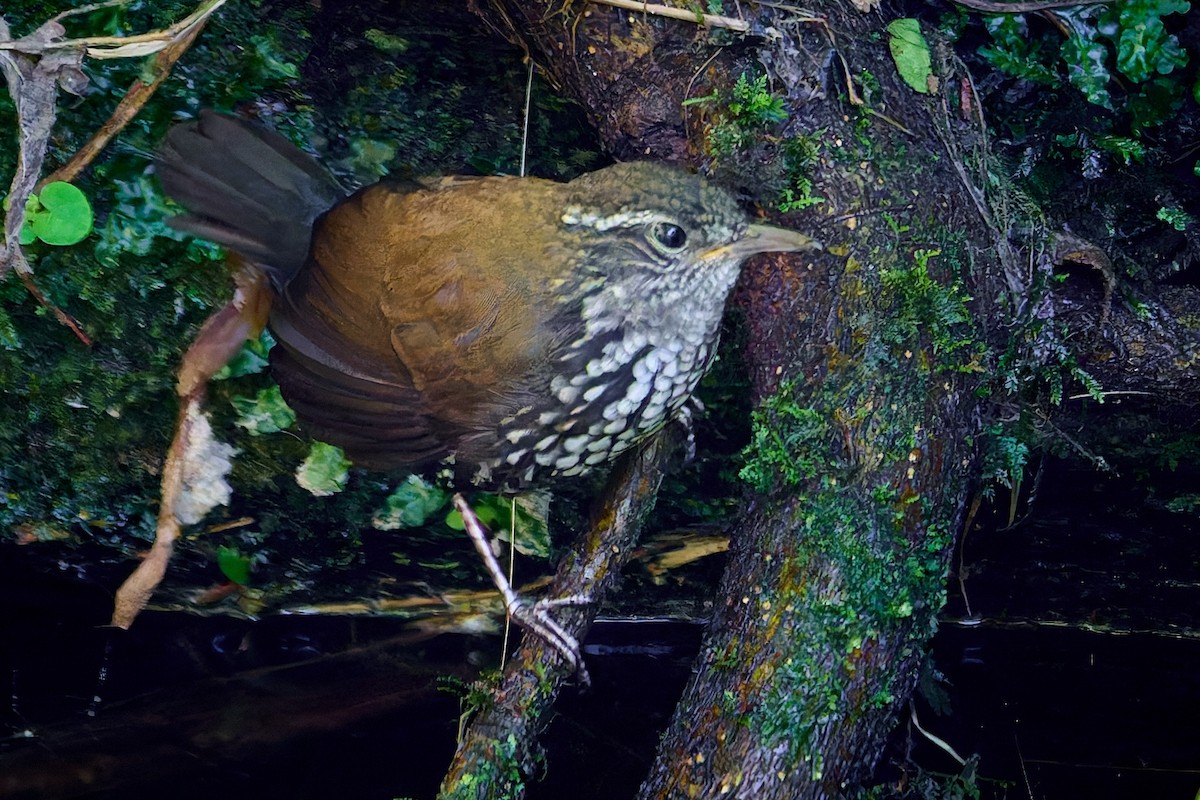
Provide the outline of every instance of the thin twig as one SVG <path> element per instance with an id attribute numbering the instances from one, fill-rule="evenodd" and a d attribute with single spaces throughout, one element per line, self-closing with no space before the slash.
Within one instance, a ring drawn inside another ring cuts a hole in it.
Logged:
<path id="1" fill-rule="evenodd" d="M 1113 390 L 1100 392 L 1098 397 L 1088 392 L 1067 396 L 1066 399 L 1071 400 L 1091 399 L 1099 402 L 1109 397 L 1118 396 L 1141 396 L 1152 397 L 1157 396 L 1156 393 L 1139 390 Z"/>
<path id="2" fill-rule="evenodd" d="M 978 627 L 1000 630 L 1033 630 L 1049 628 L 1061 630 L 1077 631 L 1096 635 L 1120 637 L 1131 636 L 1141 636 L 1183 641 L 1200 641 L 1200 629 L 1172 625 L 1165 628 L 1142 628 L 1117 624 L 1110 624 L 1062 620 L 1007 617 L 1003 619 L 976 616 L 962 619 L 944 618 L 940 621 L 940 625 L 950 625 L 958 627 Z"/>
<path id="3" fill-rule="evenodd" d="M 931 742 L 937 746 L 949 755 L 961 765 L 966 766 L 966 760 L 957 753 L 951 745 L 944 740 L 924 729 L 921 725 L 918 719 L 915 706 L 910 704 L 910 718 L 915 728 Z"/>
<path id="4" fill-rule="evenodd" d="M 516 497 L 511 497 L 510 502 L 510 538 L 508 550 L 507 578 L 510 585 L 514 582 L 515 577 L 516 529 L 517 520 L 516 505 Z M 503 670 L 506 665 L 512 628 L 512 620 L 506 605 L 505 621 L 503 629 L 503 633 L 500 662 L 500 669 Z"/>
<path id="5" fill-rule="evenodd" d="M 637 0 L 590 0 L 598 3 L 632 11 L 637 11 L 647 14 L 705 25 L 707 27 L 718 27 L 745 33 L 749 31 L 750 25 L 746 21 L 726 16 L 709 14 L 682 9 L 673 8 L 665 5 L 641 2 Z"/>
<path id="6" fill-rule="evenodd" d="M 94 343 L 83 330 L 79 323 L 68 313 L 47 299 L 35 282 L 32 272 L 27 269 L 17 269 L 17 274 L 31 296 L 42 306 L 48 310 L 60 323 L 66 327 L 85 345 L 89 347 Z M 23 257 L 17 262 L 20 263 L 24 261 Z"/>
<path id="7" fill-rule="evenodd" d="M 990 13 L 1009 14 L 1026 13 L 1072 7 L 1108 4 L 1113 0 L 1029 0 L 1022 2 L 997 2 L 993 0 L 951 0 L 957 4 L 978 11 Z"/>
<path id="8" fill-rule="evenodd" d="M 530 119 L 532 84 L 535 67 L 533 60 L 529 58 L 523 117 L 523 121 L 519 173 L 520 177 L 526 177 L 526 171 L 529 124 Z"/>
<path id="9" fill-rule="evenodd" d="M 958 542 L 958 562 L 956 572 L 960 591 L 968 619 L 973 616 L 965 586 L 965 544 L 968 534 L 981 505 L 982 499 L 982 492 L 978 492 L 970 503 L 966 517 L 963 524 L 963 530 Z"/>
<path id="10" fill-rule="evenodd" d="M 0 42 L 0 50 L 15 50 L 32 54 L 58 50 L 77 50 L 84 47 L 90 57 L 101 59 L 139 57 L 159 52 L 181 37 L 192 27 L 202 23 L 229 0 L 205 0 L 194 12 L 178 22 L 159 31 L 122 37 L 107 36 L 89 37 L 32 43 L 25 39 Z"/>
<path id="11" fill-rule="evenodd" d="M 40 181 L 38 189 L 51 182 L 58 181 L 70 182 L 91 163 L 108 144 L 140 111 L 169 75 L 175 63 L 188 50 L 208 22 L 206 17 L 184 31 L 157 54 L 151 70 L 152 80 L 148 83 L 139 78 L 133 83 L 109 118 L 71 158 L 68 162 Z"/>

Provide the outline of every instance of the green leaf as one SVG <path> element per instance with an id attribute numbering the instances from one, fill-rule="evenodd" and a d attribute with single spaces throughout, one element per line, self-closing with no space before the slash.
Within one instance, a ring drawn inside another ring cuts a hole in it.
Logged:
<path id="1" fill-rule="evenodd" d="M 1121 158 L 1126 166 L 1132 163 L 1143 161 L 1147 157 L 1148 148 L 1141 140 L 1111 135 L 1095 136 L 1094 142 L 1097 147 Z"/>
<path id="2" fill-rule="evenodd" d="M 1159 220 L 1166 222 L 1178 231 L 1184 231 L 1196 222 L 1196 218 L 1187 212 L 1179 208 L 1169 207 L 1162 207 L 1157 211 L 1156 215 Z"/>
<path id="3" fill-rule="evenodd" d="M 1031 37 L 1023 17 L 1017 14 L 984 16 L 984 21 L 994 44 L 979 48 L 979 53 L 999 70 L 1013 76 L 1050 86 L 1056 85 L 1059 81 L 1057 73 L 1049 66 L 1047 56 L 1043 53 L 1040 40 Z"/>
<path id="4" fill-rule="evenodd" d="M 547 559 L 550 554 L 550 539 L 547 521 L 548 497 L 539 493 L 525 493 L 514 498 L 485 494 L 472 498 L 472 508 L 478 518 L 500 540 L 510 542 L 516 550 L 524 555 Z M 463 530 L 465 526 L 461 514 L 456 510 L 451 510 L 445 517 L 446 525 L 455 530 Z M 516 536 L 512 535 L 514 511 L 515 516 Z"/>
<path id="5" fill-rule="evenodd" d="M 296 422 L 296 415 L 283 399 L 280 389 L 276 384 L 259 391 L 254 398 L 235 396 L 230 401 L 237 413 L 235 424 L 246 429 L 253 436 L 281 432 Z"/>
<path id="6" fill-rule="evenodd" d="M 415 475 L 410 475 L 385 500 L 384 507 L 377 511 L 372 522 L 374 527 L 383 530 L 418 527 L 425 524 L 431 515 L 438 511 L 446 504 L 448 496 L 445 491 Z"/>
<path id="7" fill-rule="evenodd" d="M 1159 76 L 1141 84 L 1137 91 L 1128 96 L 1127 105 L 1134 133 L 1141 134 L 1148 128 L 1159 125 L 1174 119 L 1185 98 L 1184 86 L 1178 81 L 1171 78 Z"/>
<path id="8" fill-rule="evenodd" d="M 274 31 L 270 31 L 267 35 L 254 35 L 248 38 L 252 48 L 251 53 L 261 76 L 268 79 L 289 79 L 293 80 L 299 78 L 299 68 L 293 63 L 282 59 L 289 54 L 282 51 Z"/>
<path id="9" fill-rule="evenodd" d="M 1117 68 L 1134 82 L 1143 82 L 1156 74 L 1165 75 L 1187 64 L 1187 54 L 1179 44 L 1177 37 L 1166 32 L 1162 17 L 1174 14 L 1186 14 L 1191 5 L 1184 0 L 1129 0 L 1107 10 L 1103 19 L 1102 28 L 1106 33 L 1112 32 L 1114 19 L 1119 32 L 1113 37 L 1117 52 Z"/>
<path id="10" fill-rule="evenodd" d="M 1081 91 L 1089 102 L 1110 110 L 1113 108 L 1108 88 L 1111 75 L 1107 66 L 1108 49 L 1098 41 L 1087 39 L 1079 35 L 1073 35 L 1062 45 L 1062 55 L 1067 65 L 1068 78 L 1071 84 Z"/>
<path id="11" fill-rule="evenodd" d="M 918 20 L 911 18 L 901 18 L 890 23 L 886 29 L 889 34 L 889 49 L 902 79 L 915 91 L 925 94 L 930 93 L 929 80 L 932 76 L 931 58 L 928 44 L 921 30 Z"/>
<path id="12" fill-rule="evenodd" d="M 69 183 L 57 181 L 46 185 L 38 196 L 31 197 L 26 207 L 27 214 L 26 223 L 30 232 L 35 236 L 50 245 L 65 246 L 76 244 L 91 232 L 93 223 L 93 213 L 89 202 L 81 190 Z M 23 244 L 31 243 L 25 241 L 27 237 L 24 229 L 20 237 Z"/>
<path id="13" fill-rule="evenodd" d="M 212 380 L 224 380 L 262 372 L 266 370 L 269 364 L 268 359 L 268 352 L 275 342 L 268 330 L 264 330 L 257 339 L 247 339 L 238 353 L 232 360 L 214 374 Z"/>
<path id="14" fill-rule="evenodd" d="M 249 582 L 252 559 L 242 553 L 235 547 L 222 546 L 218 548 L 217 557 L 218 566 L 222 573 L 232 582 L 243 586 Z"/>
<path id="15" fill-rule="evenodd" d="M 321 442 L 314 442 L 307 458 L 297 469 L 295 475 L 298 484 L 315 496 L 328 496 L 342 491 L 348 480 L 350 463 L 340 448 Z"/>

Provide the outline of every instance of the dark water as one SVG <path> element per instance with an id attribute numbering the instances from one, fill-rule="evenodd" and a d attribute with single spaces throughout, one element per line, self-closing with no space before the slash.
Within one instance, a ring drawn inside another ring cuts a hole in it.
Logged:
<path id="1" fill-rule="evenodd" d="M 0 665 L 5 691 L 0 748 L 0 798 L 286 797 L 431 798 L 453 751 L 460 706 L 446 676 L 467 682 L 496 656 L 497 639 L 460 636 L 422 638 L 397 620 L 273 616 L 259 622 L 171 613 L 148 613 L 129 633 L 103 629 L 111 600 L 104 581 L 89 582 L 86 571 L 30 561 L 34 548 L 11 548 L 0 554 Z M 949 706 L 940 713 L 925 699 L 915 704 L 920 725 L 965 757 L 977 755 L 984 798 L 1194 798 L 1200 785 L 1200 623 L 1200 533 L 1189 518 L 1164 511 L 1146 497 L 1087 471 L 1060 469 L 1042 483 L 1030 522 L 1002 531 L 985 512 L 965 541 L 969 620 L 957 581 L 952 581 L 946 618 L 932 648 Z M 633 795 L 690 669 L 702 629 L 692 623 L 609 620 L 599 622 L 585 649 L 595 688 L 563 695 L 548 735 L 544 771 L 530 798 L 617 798 Z M 905 719 L 897 729 L 879 776 L 892 783 L 915 768 L 953 774 L 958 765 Z M 93 709 L 98 670 L 107 662 L 109 673 L 98 709 Z"/>
<path id="2" fill-rule="evenodd" d="M 1200 538 L 1196 517 L 1165 510 L 1171 483 L 1194 490 L 1187 473 L 1152 481 L 1099 472 L 1083 465 L 1055 462 L 1048 464 L 1031 508 L 1022 499 L 1016 527 L 1007 528 L 1007 497 L 997 498 L 1004 511 L 983 513 L 964 543 L 965 591 L 952 579 L 944 622 L 934 642 L 935 666 L 945 674 L 951 710 L 940 717 L 925 703 L 917 704 L 922 727 L 945 740 L 963 757 L 978 753 L 980 775 L 1009 782 L 1007 794 L 991 785 L 994 796 L 1029 798 L 1195 798 L 1200 786 Z M 911 734 L 918 761 L 928 768 L 953 773 L 959 766 L 906 724 L 897 735 L 902 742 Z"/>

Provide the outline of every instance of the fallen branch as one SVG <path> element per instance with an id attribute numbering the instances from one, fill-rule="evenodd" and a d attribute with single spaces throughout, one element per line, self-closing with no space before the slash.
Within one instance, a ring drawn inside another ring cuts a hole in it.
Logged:
<path id="1" fill-rule="evenodd" d="M 202 500 L 189 496 L 196 475 L 212 469 L 212 464 L 199 463 L 213 454 L 213 448 L 201 446 L 202 433 L 211 433 L 202 411 L 207 381 L 235 355 L 247 339 L 259 336 L 266 323 L 274 296 L 264 275 L 251 265 L 241 265 L 234 274 L 238 287 L 232 300 L 208 319 L 182 359 L 177 386 L 181 407 L 174 437 L 163 467 L 155 542 L 146 557 L 117 591 L 111 625 L 128 629 L 144 608 L 163 578 L 183 523 L 198 521 L 206 509 Z M 185 505 L 194 510 L 181 512 Z M 223 472 L 215 478 L 223 481 Z"/>
<path id="2" fill-rule="evenodd" d="M 637 0 L 591 0 L 595 2 L 614 7 L 677 20 L 692 22 L 710 27 L 719 27 L 745 33 L 750 30 L 750 24 L 746 21 L 730 17 L 670 7 L 665 5 L 641 2 Z"/>
<path id="3" fill-rule="evenodd" d="M 525 790 L 520 776 L 532 774 L 536 738 L 548 722 L 552 705 L 563 684 L 575 673 L 567 658 L 538 637 L 526 636 L 516 656 L 510 662 L 495 693 L 495 704 L 473 720 L 448 770 L 438 797 L 482 800 L 499 796 L 519 798 Z M 549 595 L 555 597 L 588 594 L 594 601 L 588 609 L 564 608 L 558 621 L 570 635 L 583 642 L 597 607 L 620 579 L 620 571 L 632 555 L 641 522 L 652 506 L 661 478 L 668 448 L 659 436 L 639 452 L 623 458 L 610 476 L 591 530 L 581 534 L 561 562 Z"/>

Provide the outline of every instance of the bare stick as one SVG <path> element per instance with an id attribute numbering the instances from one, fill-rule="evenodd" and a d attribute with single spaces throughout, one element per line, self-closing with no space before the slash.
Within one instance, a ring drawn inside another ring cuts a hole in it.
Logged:
<path id="1" fill-rule="evenodd" d="M 507 783 L 508 776 L 535 771 L 531 753 L 536 750 L 535 739 L 549 721 L 553 701 L 573 670 L 568 659 L 541 638 L 525 637 L 495 693 L 496 703 L 472 722 L 444 779 L 441 796 L 484 799 L 499 796 L 521 797 L 522 788 L 516 783 Z M 619 460 L 595 510 L 592 530 L 582 533 L 560 563 L 550 596 L 586 595 L 593 598 L 593 610 L 617 584 L 622 567 L 631 558 L 642 519 L 654 503 L 668 449 L 660 436 L 640 451 Z M 581 642 L 591 622 L 592 612 L 564 607 L 558 623 L 564 632 Z M 506 776 L 498 779 L 480 777 L 484 774 Z"/>
<path id="2" fill-rule="evenodd" d="M 614 7 L 678 20 L 691 22 L 704 25 L 708 27 L 720 27 L 744 33 L 749 32 L 750 26 L 746 21 L 730 17 L 674 8 L 665 5 L 641 2 L 637 0 L 593 0 L 591 1 Z"/>
<path id="3" fill-rule="evenodd" d="M 989 13 L 1010 14 L 1034 12 L 1080 6 L 1107 4 L 1112 0 L 1035 0 L 1024 2 L 997 2 L 993 0 L 952 0 L 957 4 L 975 10 Z"/>
<path id="4" fill-rule="evenodd" d="M 153 79 L 147 83 L 138 78 L 130 87 L 107 122 L 75 153 L 69 161 L 39 183 L 39 189 L 46 184 L 55 181 L 72 181 L 136 115 L 169 75 L 174 64 L 187 51 L 203 29 L 207 21 L 206 16 L 194 25 L 188 28 L 156 55 L 152 69 Z"/>

